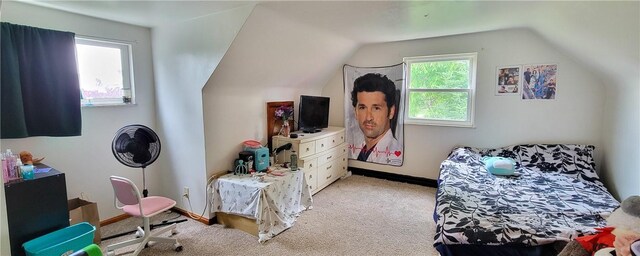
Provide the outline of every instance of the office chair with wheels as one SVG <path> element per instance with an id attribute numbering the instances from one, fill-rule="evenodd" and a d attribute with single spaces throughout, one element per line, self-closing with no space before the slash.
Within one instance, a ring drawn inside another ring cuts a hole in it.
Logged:
<path id="1" fill-rule="evenodd" d="M 154 216 L 175 206 L 176 202 L 169 198 L 158 196 L 151 196 L 142 198 L 137 186 L 130 180 L 122 177 L 115 176 L 111 176 L 110 180 L 115 193 L 114 202 L 115 207 L 122 210 L 129 215 L 143 218 L 143 228 L 137 227 L 137 234 L 138 238 L 111 245 L 107 247 L 107 255 L 115 255 L 115 249 L 139 243 L 138 247 L 132 255 L 136 256 L 146 247 L 148 242 L 152 241 L 157 242 L 166 242 L 174 244 L 174 250 L 178 252 L 183 250 L 182 245 L 178 242 L 176 238 L 162 237 L 156 236 L 171 230 L 171 235 L 176 233 L 176 223 L 164 227 L 152 233 L 150 229 L 150 217 Z"/>

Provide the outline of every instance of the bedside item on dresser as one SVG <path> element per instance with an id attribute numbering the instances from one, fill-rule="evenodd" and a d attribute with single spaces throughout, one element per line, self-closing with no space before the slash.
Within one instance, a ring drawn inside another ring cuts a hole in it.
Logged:
<path id="1" fill-rule="evenodd" d="M 269 165 L 269 152 L 268 148 L 262 146 L 260 142 L 253 140 L 247 140 L 243 142 L 243 152 L 240 154 L 246 154 L 248 151 L 253 156 L 251 168 L 258 172 L 266 171 Z M 247 162 L 252 160 L 247 159 L 240 158 Z"/>
<path id="2" fill-rule="evenodd" d="M 298 170 L 297 159 L 297 155 L 295 150 L 294 149 L 291 153 L 290 158 L 290 167 L 291 171 L 296 171 Z"/>
<path id="3" fill-rule="evenodd" d="M 249 151 L 241 151 L 239 154 L 239 159 L 244 161 L 245 162 L 249 162 L 247 161 L 253 160 L 254 154 L 253 152 Z"/>
<path id="4" fill-rule="evenodd" d="M 273 154 L 274 160 L 273 165 L 275 165 L 279 162 L 278 159 L 278 155 L 283 151 L 287 150 L 291 150 L 292 146 L 292 144 L 291 143 L 287 143 L 279 146 L 273 150 Z M 287 161 L 281 161 L 284 163 Z M 275 145 L 274 146 L 275 148 Z"/>
<path id="5" fill-rule="evenodd" d="M 243 142 L 243 148 L 261 148 L 262 146 L 263 145 L 259 142 L 255 140 L 247 140 Z"/>
<path id="6" fill-rule="evenodd" d="M 281 171 L 272 171 L 269 173 L 267 173 L 273 176 L 284 176 L 285 174 L 285 172 Z"/>
<path id="7" fill-rule="evenodd" d="M 264 172 L 262 173 L 256 173 L 253 175 L 254 179 L 258 180 L 257 181 L 263 182 L 265 181 L 264 177 L 268 174 Z"/>
<path id="8" fill-rule="evenodd" d="M 253 157 L 254 165 L 253 163 L 253 168 L 258 172 L 266 171 L 269 165 L 269 150 L 265 147 L 261 147 L 259 148 L 245 148 L 243 152 L 251 152 Z"/>
<path id="9" fill-rule="evenodd" d="M 240 159 L 236 159 L 235 163 L 234 164 L 234 170 L 233 174 L 235 175 L 239 175 L 248 174 L 249 172 L 247 166 L 244 161 L 245 160 Z"/>
<path id="10" fill-rule="evenodd" d="M 299 129 L 306 133 L 311 133 L 320 132 L 324 128 L 328 128 L 328 121 L 330 106 L 330 97 L 317 96 L 301 95 L 299 103 L 299 123 L 298 121 Z"/>

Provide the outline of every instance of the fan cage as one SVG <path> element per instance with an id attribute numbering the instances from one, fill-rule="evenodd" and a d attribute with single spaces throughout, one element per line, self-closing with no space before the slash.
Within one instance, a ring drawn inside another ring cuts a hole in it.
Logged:
<path id="1" fill-rule="evenodd" d="M 112 152 L 118 161 L 123 164 L 129 167 L 136 168 L 144 168 L 154 162 L 158 157 L 160 153 L 161 147 L 160 140 L 156 133 L 150 128 L 146 126 L 137 124 L 135 125 L 130 125 L 123 127 L 117 131 L 114 137 L 112 144 Z M 126 134 L 131 139 L 135 138 L 135 133 L 140 130 L 144 133 L 143 136 L 147 136 L 154 142 L 150 142 L 147 150 L 151 156 L 149 160 L 142 162 L 137 162 L 134 160 L 135 154 L 128 152 L 119 152 L 117 149 L 118 145 L 117 144 L 119 139 L 121 135 Z"/>

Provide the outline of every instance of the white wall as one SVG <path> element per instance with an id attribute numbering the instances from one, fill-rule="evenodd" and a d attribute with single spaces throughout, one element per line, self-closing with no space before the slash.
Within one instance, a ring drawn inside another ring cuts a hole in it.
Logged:
<path id="1" fill-rule="evenodd" d="M 433 126 L 405 125 L 405 159 L 403 167 L 392 167 L 349 160 L 349 166 L 432 179 L 437 179 L 439 172 L 439 166 L 454 146 L 463 145 L 478 147 L 498 147 L 523 143 L 582 143 L 595 145 L 597 153 L 603 151 L 601 139 L 604 100 L 602 96 L 604 92 L 601 82 L 579 64 L 555 49 L 533 32 L 525 29 L 515 29 L 436 38 L 366 45 L 358 50 L 346 63 L 355 66 L 382 66 L 400 63 L 405 56 L 422 56 L 455 53 L 478 52 L 477 84 L 475 128 L 457 128 Z M 505 65 L 536 64 L 558 64 L 558 86 L 556 100 L 542 101 L 524 101 L 515 96 L 494 96 L 494 86 L 497 67 Z M 343 95 L 342 70 L 339 70 L 323 90 L 324 95 Z M 337 125 L 344 125 L 342 108 L 332 110 L 330 124 Z M 601 162 L 598 153 L 595 161 Z"/>
<path id="2" fill-rule="evenodd" d="M 162 177 L 163 194 L 174 198 L 178 203 L 177 207 L 199 214 L 203 212 L 205 206 L 207 171 L 205 164 L 205 137 L 203 117 L 202 89 L 222 58 L 252 9 L 253 4 L 242 7 L 152 29 L 153 41 L 153 54 L 156 85 L 158 130 L 163 142 L 163 157 L 158 175 Z M 185 186 L 190 188 L 190 198 L 193 208 L 190 208 L 188 202 L 180 198 Z"/>
<path id="3" fill-rule="evenodd" d="M 80 197 L 81 192 L 91 200 L 97 202 L 101 219 L 107 219 L 123 213 L 113 207 L 113 194 L 109 179 L 109 175 L 118 175 L 131 178 L 142 188 L 142 175 L 140 169 L 133 169 L 120 164 L 113 156 L 110 148 L 113 135 L 122 126 L 135 123 L 144 124 L 152 128 L 155 126 L 154 98 L 150 35 L 149 29 L 89 17 L 25 4 L 13 1 L 2 3 L 2 21 L 43 28 L 74 32 L 79 35 L 107 38 L 134 42 L 132 46 L 137 104 L 133 106 L 82 108 L 82 135 L 74 137 L 34 137 L 22 139 L 4 139 L 0 141 L 2 150 L 9 148 L 15 153 L 24 150 L 31 151 L 35 157 L 47 157 L 43 162 L 65 173 L 68 198 Z M 152 193 L 158 191 L 158 176 L 147 175 L 147 186 Z M 159 166 L 153 165 L 147 168 L 148 173 L 154 173 Z"/>
<path id="4" fill-rule="evenodd" d="M 355 48 L 354 42 L 282 17 L 263 5 L 257 5 L 203 90 L 204 117 L 207 170 L 211 172 L 223 170 L 230 170 L 234 159 L 238 158 L 238 152 L 242 151 L 242 142 L 249 139 L 261 141 L 265 146 L 267 142 L 266 102 L 275 101 L 294 101 L 296 111 L 300 94 L 320 95 L 322 87 L 333 72 Z"/>
<path id="5" fill-rule="evenodd" d="M 604 155 L 603 172 L 603 176 L 605 183 L 612 192 L 619 200 L 623 200 L 628 197 L 634 195 L 640 195 L 640 99 L 640 71 L 636 70 L 635 72 L 629 73 L 627 77 L 609 81 L 612 84 L 607 84 L 605 93 L 606 99 L 604 122 L 603 143 L 606 150 Z"/>

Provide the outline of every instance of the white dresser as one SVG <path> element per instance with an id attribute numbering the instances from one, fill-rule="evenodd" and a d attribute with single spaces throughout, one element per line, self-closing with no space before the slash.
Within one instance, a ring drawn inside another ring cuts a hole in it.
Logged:
<path id="1" fill-rule="evenodd" d="M 295 150 L 298 155 L 298 165 L 305 173 L 308 185 L 312 194 L 316 193 L 333 182 L 346 174 L 347 170 L 347 150 L 345 140 L 345 129 L 342 127 L 328 127 L 317 133 L 306 133 L 296 132 L 299 138 L 292 138 L 280 136 L 272 136 L 273 148 L 292 142 L 292 150 Z M 278 155 L 277 163 L 290 162 L 290 151 Z"/>

